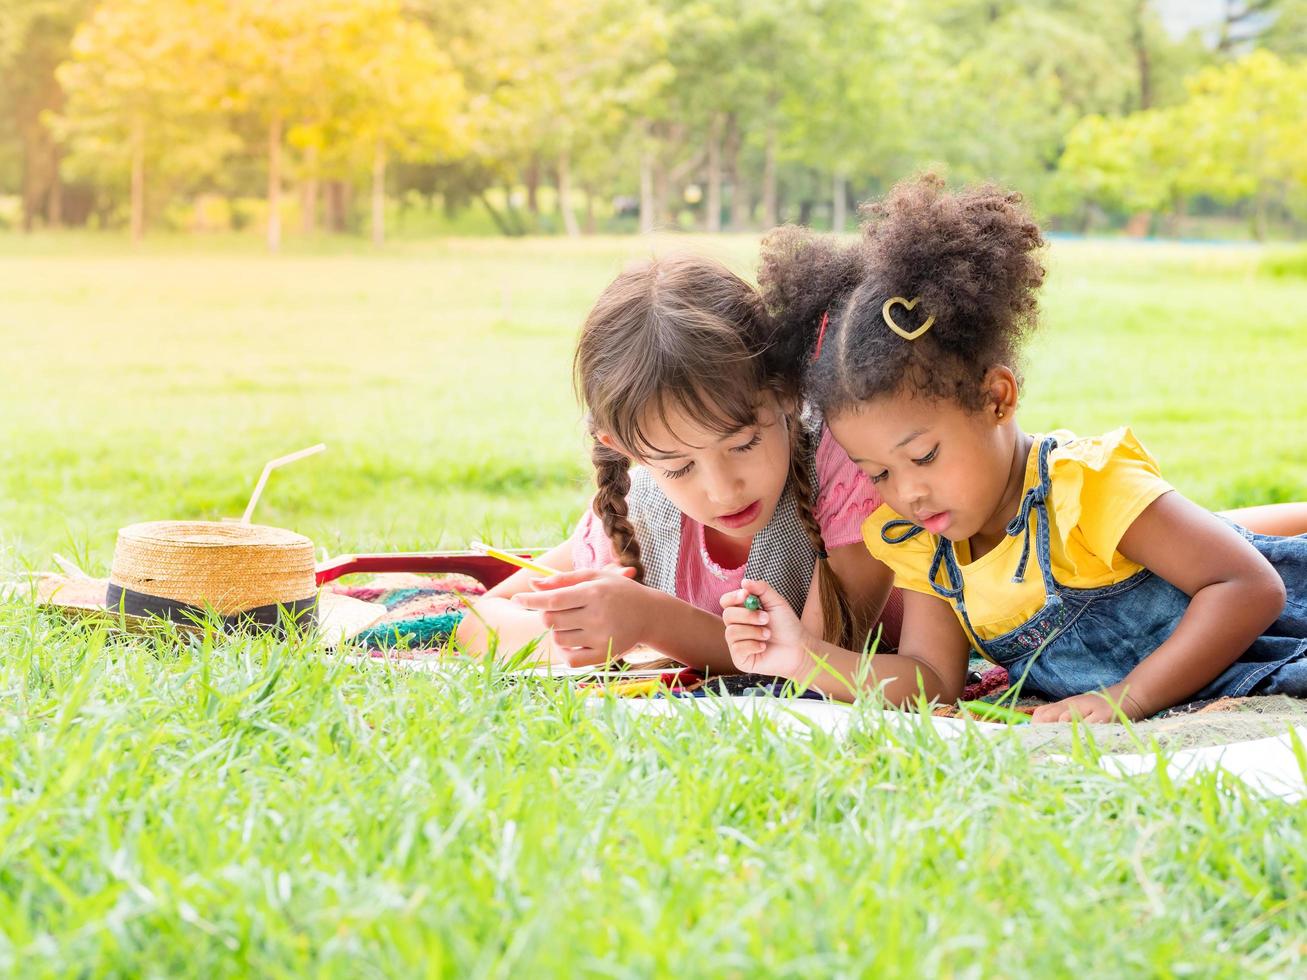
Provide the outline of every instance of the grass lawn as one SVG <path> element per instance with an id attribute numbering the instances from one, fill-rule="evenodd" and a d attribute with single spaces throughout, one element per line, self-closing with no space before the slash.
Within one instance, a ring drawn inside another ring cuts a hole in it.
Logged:
<path id="1" fill-rule="evenodd" d="M 1005 740 L 944 741 L 920 723 L 894 733 L 862 706 L 848 739 L 782 734 L 766 722 L 640 719 L 556 688 L 471 669 L 451 678 L 345 667 L 266 640 L 213 640 L 181 649 L 64 626 L 18 601 L 0 604 L 0 973 L 142 975 L 796 975 L 1302 975 L 1307 966 L 1307 806 L 1253 798 L 1237 787 L 1109 779 L 1089 761 L 1040 758 Z M 378 252 L 322 243 L 268 258 L 247 240 L 156 242 L 133 254 L 115 240 L 0 237 L 0 531 L 6 571 L 47 566 L 56 550 L 104 572 L 117 527 L 141 519 L 237 516 L 265 459 L 323 440 L 329 452 L 274 475 L 256 518 L 302 531 L 327 551 L 459 547 L 474 535 L 514 545 L 558 541 L 586 503 L 588 473 L 569 383 L 570 343 L 590 301 L 628 258 L 678 246 L 711 251 L 747 274 L 757 246 L 751 238 L 442 241 L 398 244 Z M 1028 356 L 1024 425 L 1095 432 L 1130 422 L 1180 490 L 1212 508 L 1307 497 L 1307 280 L 1261 276 L 1257 249 L 1062 243 L 1052 247 L 1044 329 Z"/>

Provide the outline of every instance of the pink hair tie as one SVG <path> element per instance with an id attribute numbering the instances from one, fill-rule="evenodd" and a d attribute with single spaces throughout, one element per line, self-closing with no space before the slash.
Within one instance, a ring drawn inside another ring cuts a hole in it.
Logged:
<path id="1" fill-rule="evenodd" d="M 821 351 L 825 333 L 829 322 L 829 312 L 827 309 L 823 314 L 814 351 L 811 361 L 814 363 L 818 360 Z"/>

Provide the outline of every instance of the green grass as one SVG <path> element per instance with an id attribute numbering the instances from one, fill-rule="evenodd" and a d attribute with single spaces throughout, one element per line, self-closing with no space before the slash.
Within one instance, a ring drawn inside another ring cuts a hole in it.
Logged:
<path id="1" fill-rule="evenodd" d="M 445 677 L 349 667 L 284 643 L 229 639 L 173 644 L 67 627 L 15 600 L 0 605 L 0 971 L 7 974 L 637 976 L 662 975 L 1296 975 L 1307 965 L 1307 806 L 1251 798 L 1236 785 L 1106 777 L 1088 752 L 1062 763 L 1005 740 L 945 742 L 922 723 L 891 731 L 861 706 L 849 738 L 796 737 L 764 721 L 642 718 L 557 688 L 477 669 Z M 265 459 L 322 440 L 331 451 L 273 476 L 258 518 L 303 531 L 328 550 L 455 547 L 477 534 L 508 543 L 551 543 L 565 533 L 587 498 L 582 436 L 568 382 L 570 342 L 590 300 L 627 258 L 670 247 L 706 248 L 748 272 L 753 239 L 456 241 L 399 244 L 376 253 L 312 242 L 270 259 L 248 241 L 153 241 L 133 255 L 108 238 L 0 238 L 1 518 L 9 569 L 71 551 L 103 572 L 117 527 L 135 520 L 238 515 Z M 1025 424 L 1092 432 L 1130 422 L 1180 489 L 1211 507 L 1307 497 L 1307 347 L 1300 335 L 1307 281 L 1263 275 L 1258 249 L 1058 244 L 1052 253 L 1045 328 L 1026 363 Z"/>

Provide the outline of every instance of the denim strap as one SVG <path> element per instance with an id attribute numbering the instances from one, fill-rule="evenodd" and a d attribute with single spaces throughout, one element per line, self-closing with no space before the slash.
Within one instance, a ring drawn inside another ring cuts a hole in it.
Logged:
<path id="1" fill-rule="evenodd" d="M 1048 500 L 1051 493 L 1051 480 L 1048 459 L 1052 450 L 1057 447 L 1057 440 L 1050 436 L 1041 441 L 1037 458 L 1038 482 L 1024 494 L 1017 515 L 1007 524 L 1006 533 L 1011 536 L 1023 535 L 1023 548 L 1011 581 L 1015 583 L 1023 583 L 1030 556 L 1030 536 L 1032 512 L 1038 507 L 1038 519 L 1036 525 L 1037 560 L 1045 587 L 1046 595 L 1051 596 L 1057 591 L 1051 568 L 1051 538 L 1049 528 Z"/>
<path id="2" fill-rule="evenodd" d="M 882 541 L 888 544 L 894 545 L 902 543 L 925 531 L 924 527 L 902 518 L 886 522 L 882 527 L 881 532 Z M 891 536 L 891 530 L 899 528 L 906 528 L 903 533 Z"/>

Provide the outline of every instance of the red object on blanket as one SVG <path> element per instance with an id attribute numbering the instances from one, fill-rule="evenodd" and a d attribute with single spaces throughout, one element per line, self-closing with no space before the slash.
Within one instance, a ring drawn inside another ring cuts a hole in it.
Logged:
<path id="1" fill-rule="evenodd" d="M 494 587 L 517 570 L 494 557 L 466 551 L 371 553 L 339 556 L 317 565 L 316 580 L 319 587 L 349 573 L 418 572 L 467 575 L 479 581 L 488 589 Z M 532 552 L 515 552 L 522 557 L 531 557 Z"/>
<path id="2" fill-rule="evenodd" d="M 1005 668 L 996 665 L 992 665 L 979 672 L 977 680 L 966 685 L 961 700 L 977 700 L 1004 690 L 1009 686 L 1009 676 Z"/>

